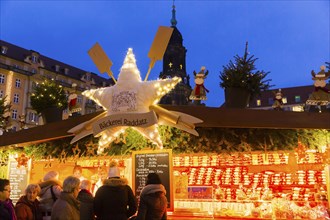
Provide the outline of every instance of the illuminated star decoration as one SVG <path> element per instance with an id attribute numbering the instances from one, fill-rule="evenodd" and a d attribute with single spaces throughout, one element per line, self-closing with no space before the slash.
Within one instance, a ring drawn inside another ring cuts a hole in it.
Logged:
<path id="1" fill-rule="evenodd" d="M 28 163 L 28 162 L 30 158 L 28 157 L 23 153 L 22 154 L 14 160 L 18 161 L 17 162 L 17 168 L 21 167 L 22 166 L 27 167 Z"/>
<path id="2" fill-rule="evenodd" d="M 47 156 L 45 165 L 44 166 L 45 168 L 50 167 L 48 168 L 52 167 L 51 159 L 52 159 L 50 155 L 48 156 Z"/>
<path id="3" fill-rule="evenodd" d="M 59 161 L 61 164 L 62 162 L 65 163 L 66 162 L 66 158 L 67 152 L 63 149 L 60 154 Z"/>
<path id="4" fill-rule="evenodd" d="M 158 124 L 162 124 L 169 125 L 176 124 L 178 128 L 185 130 L 196 135 L 199 135 L 194 129 L 193 123 L 198 123 L 202 121 L 194 117 L 181 113 L 174 114 L 158 106 L 157 105 L 161 98 L 176 86 L 181 80 L 178 76 L 171 79 L 160 79 L 152 81 L 142 81 L 140 73 L 137 67 L 135 57 L 131 48 L 129 48 L 122 67 L 118 77 L 118 81 L 114 86 L 97 89 L 87 90 L 82 94 L 104 108 L 105 112 L 101 117 L 111 116 L 118 114 L 131 114 L 146 113 L 153 109 L 156 112 L 159 119 L 158 123 L 145 127 L 138 127 L 132 126 L 131 128 L 139 132 L 145 137 L 161 148 L 163 145 L 158 132 Z M 105 147 L 106 147 L 128 128 L 128 126 L 115 126 L 107 129 L 96 135 L 100 136 L 99 143 L 98 154 L 102 153 Z M 92 134 L 93 132 L 90 126 L 91 122 L 86 122 L 69 130 L 69 132 L 77 134 L 76 135 L 71 142 L 72 143 L 87 135 Z M 172 120 L 166 120 L 169 116 L 173 116 L 177 116 L 172 124 Z M 186 123 L 180 124 L 180 120 L 182 122 L 189 121 Z"/>
<path id="5" fill-rule="evenodd" d="M 79 157 L 81 151 L 77 143 L 75 147 L 75 148 L 72 149 L 73 155 L 73 160 L 77 160 Z"/>
<path id="6" fill-rule="evenodd" d="M 95 156 L 95 145 L 91 140 L 87 145 L 86 143 L 87 153 L 86 151 L 86 156 L 93 157 L 91 156 Z"/>

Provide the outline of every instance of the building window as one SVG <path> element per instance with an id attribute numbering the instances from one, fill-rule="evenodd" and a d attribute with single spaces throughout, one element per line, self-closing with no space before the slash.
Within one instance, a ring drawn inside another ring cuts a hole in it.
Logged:
<path id="1" fill-rule="evenodd" d="M 12 119 L 17 119 L 18 114 L 17 110 L 13 109 L 15 110 L 12 110 Z"/>
<path id="2" fill-rule="evenodd" d="M 4 84 L 5 82 L 5 75 L 4 74 L 0 74 L 0 84 Z"/>
<path id="3" fill-rule="evenodd" d="M 256 102 L 257 107 L 258 106 L 261 106 L 261 100 L 259 98 Z"/>
<path id="4" fill-rule="evenodd" d="M 78 103 L 82 103 L 83 98 L 81 97 L 83 96 L 79 95 L 77 97 L 77 101 Z"/>
<path id="5" fill-rule="evenodd" d="M 268 104 L 271 105 L 273 104 L 274 100 L 273 98 L 268 98 Z"/>
<path id="6" fill-rule="evenodd" d="M 7 47 L 3 46 L 1 48 L 1 52 L 2 54 L 6 54 L 8 49 Z"/>
<path id="7" fill-rule="evenodd" d="M 32 63 L 37 63 L 37 59 L 38 60 L 36 56 L 34 55 L 31 56 Z"/>
<path id="8" fill-rule="evenodd" d="M 282 101 L 284 105 L 285 104 L 287 103 L 287 97 L 282 97 Z"/>
<path id="9" fill-rule="evenodd" d="M 304 110 L 303 106 L 293 106 L 292 109 L 292 111 L 297 112 L 303 112 Z"/>
<path id="10" fill-rule="evenodd" d="M 20 88 L 21 84 L 21 80 L 20 79 L 16 79 L 15 83 L 15 87 L 18 88 Z"/>
<path id="11" fill-rule="evenodd" d="M 59 72 L 60 68 L 60 66 L 59 65 L 55 65 L 55 71 L 58 72 Z"/>
<path id="12" fill-rule="evenodd" d="M 299 96 L 295 96 L 295 101 L 296 103 L 301 101 L 301 97 Z"/>
<path id="13" fill-rule="evenodd" d="M 33 68 L 32 67 L 31 72 L 34 74 L 38 73 L 37 72 L 37 70 Z"/>
<path id="14" fill-rule="evenodd" d="M 15 67 L 13 68 L 20 69 L 22 68 L 18 65 L 16 64 L 12 65 Z"/>
<path id="15" fill-rule="evenodd" d="M 0 90 L 0 99 L 3 98 L 3 92 L 4 94 L 3 90 Z"/>
<path id="16" fill-rule="evenodd" d="M 19 101 L 19 94 L 14 94 L 14 98 L 13 101 L 14 103 L 18 103 Z"/>
<path id="17" fill-rule="evenodd" d="M 29 121 L 33 123 L 38 122 L 38 117 L 36 113 L 32 112 L 30 112 L 28 118 Z"/>

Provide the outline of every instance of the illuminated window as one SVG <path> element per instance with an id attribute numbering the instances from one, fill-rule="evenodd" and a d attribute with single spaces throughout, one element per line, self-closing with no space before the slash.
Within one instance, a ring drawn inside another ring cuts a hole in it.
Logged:
<path id="1" fill-rule="evenodd" d="M 261 100 L 259 98 L 256 102 L 257 107 L 258 106 L 261 106 Z"/>
<path id="2" fill-rule="evenodd" d="M 17 110 L 13 109 L 15 110 L 12 110 L 12 119 L 17 119 L 18 114 Z"/>
<path id="3" fill-rule="evenodd" d="M 5 82 L 5 75 L 4 74 L 0 74 L 0 84 L 4 84 Z"/>
<path id="4" fill-rule="evenodd" d="M 20 79 L 16 79 L 15 83 L 15 87 L 18 88 L 20 88 L 21 84 L 21 80 Z"/>
<path id="5" fill-rule="evenodd" d="M 301 100 L 300 96 L 295 96 L 295 102 L 300 102 Z"/>
<path id="6" fill-rule="evenodd" d="M 297 112 L 303 112 L 304 110 L 303 106 L 293 106 L 292 109 L 292 111 Z"/>
<path id="7" fill-rule="evenodd" d="M 283 97 L 282 100 L 283 104 L 286 104 L 287 102 L 287 97 Z"/>
<path id="8" fill-rule="evenodd" d="M 13 102 L 15 103 L 19 103 L 19 94 L 14 94 Z"/>

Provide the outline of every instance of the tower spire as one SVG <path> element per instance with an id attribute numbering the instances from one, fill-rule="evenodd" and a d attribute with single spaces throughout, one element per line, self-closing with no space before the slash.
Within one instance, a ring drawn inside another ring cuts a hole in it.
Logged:
<path id="1" fill-rule="evenodd" d="M 175 27 L 177 23 L 176 16 L 175 17 L 176 13 L 175 6 L 174 1 L 175 0 L 173 0 L 172 13 L 171 23 L 172 27 Z"/>

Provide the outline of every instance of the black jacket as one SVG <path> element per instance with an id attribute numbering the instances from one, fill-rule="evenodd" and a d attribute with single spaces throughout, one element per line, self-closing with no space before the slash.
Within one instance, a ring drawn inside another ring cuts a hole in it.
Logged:
<path id="1" fill-rule="evenodd" d="M 133 193 L 131 187 L 127 185 L 127 180 L 122 178 L 111 178 L 104 181 L 104 185 L 99 188 L 96 193 L 94 200 L 94 211 L 96 215 L 98 220 L 125 220 L 136 212 L 137 208 L 136 200 Z"/>
<path id="2" fill-rule="evenodd" d="M 87 190 L 83 189 L 81 189 L 79 193 L 77 198 L 80 202 L 80 220 L 93 220 L 95 219 L 94 212 L 93 204 L 94 200 L 92 193 Z"/>

